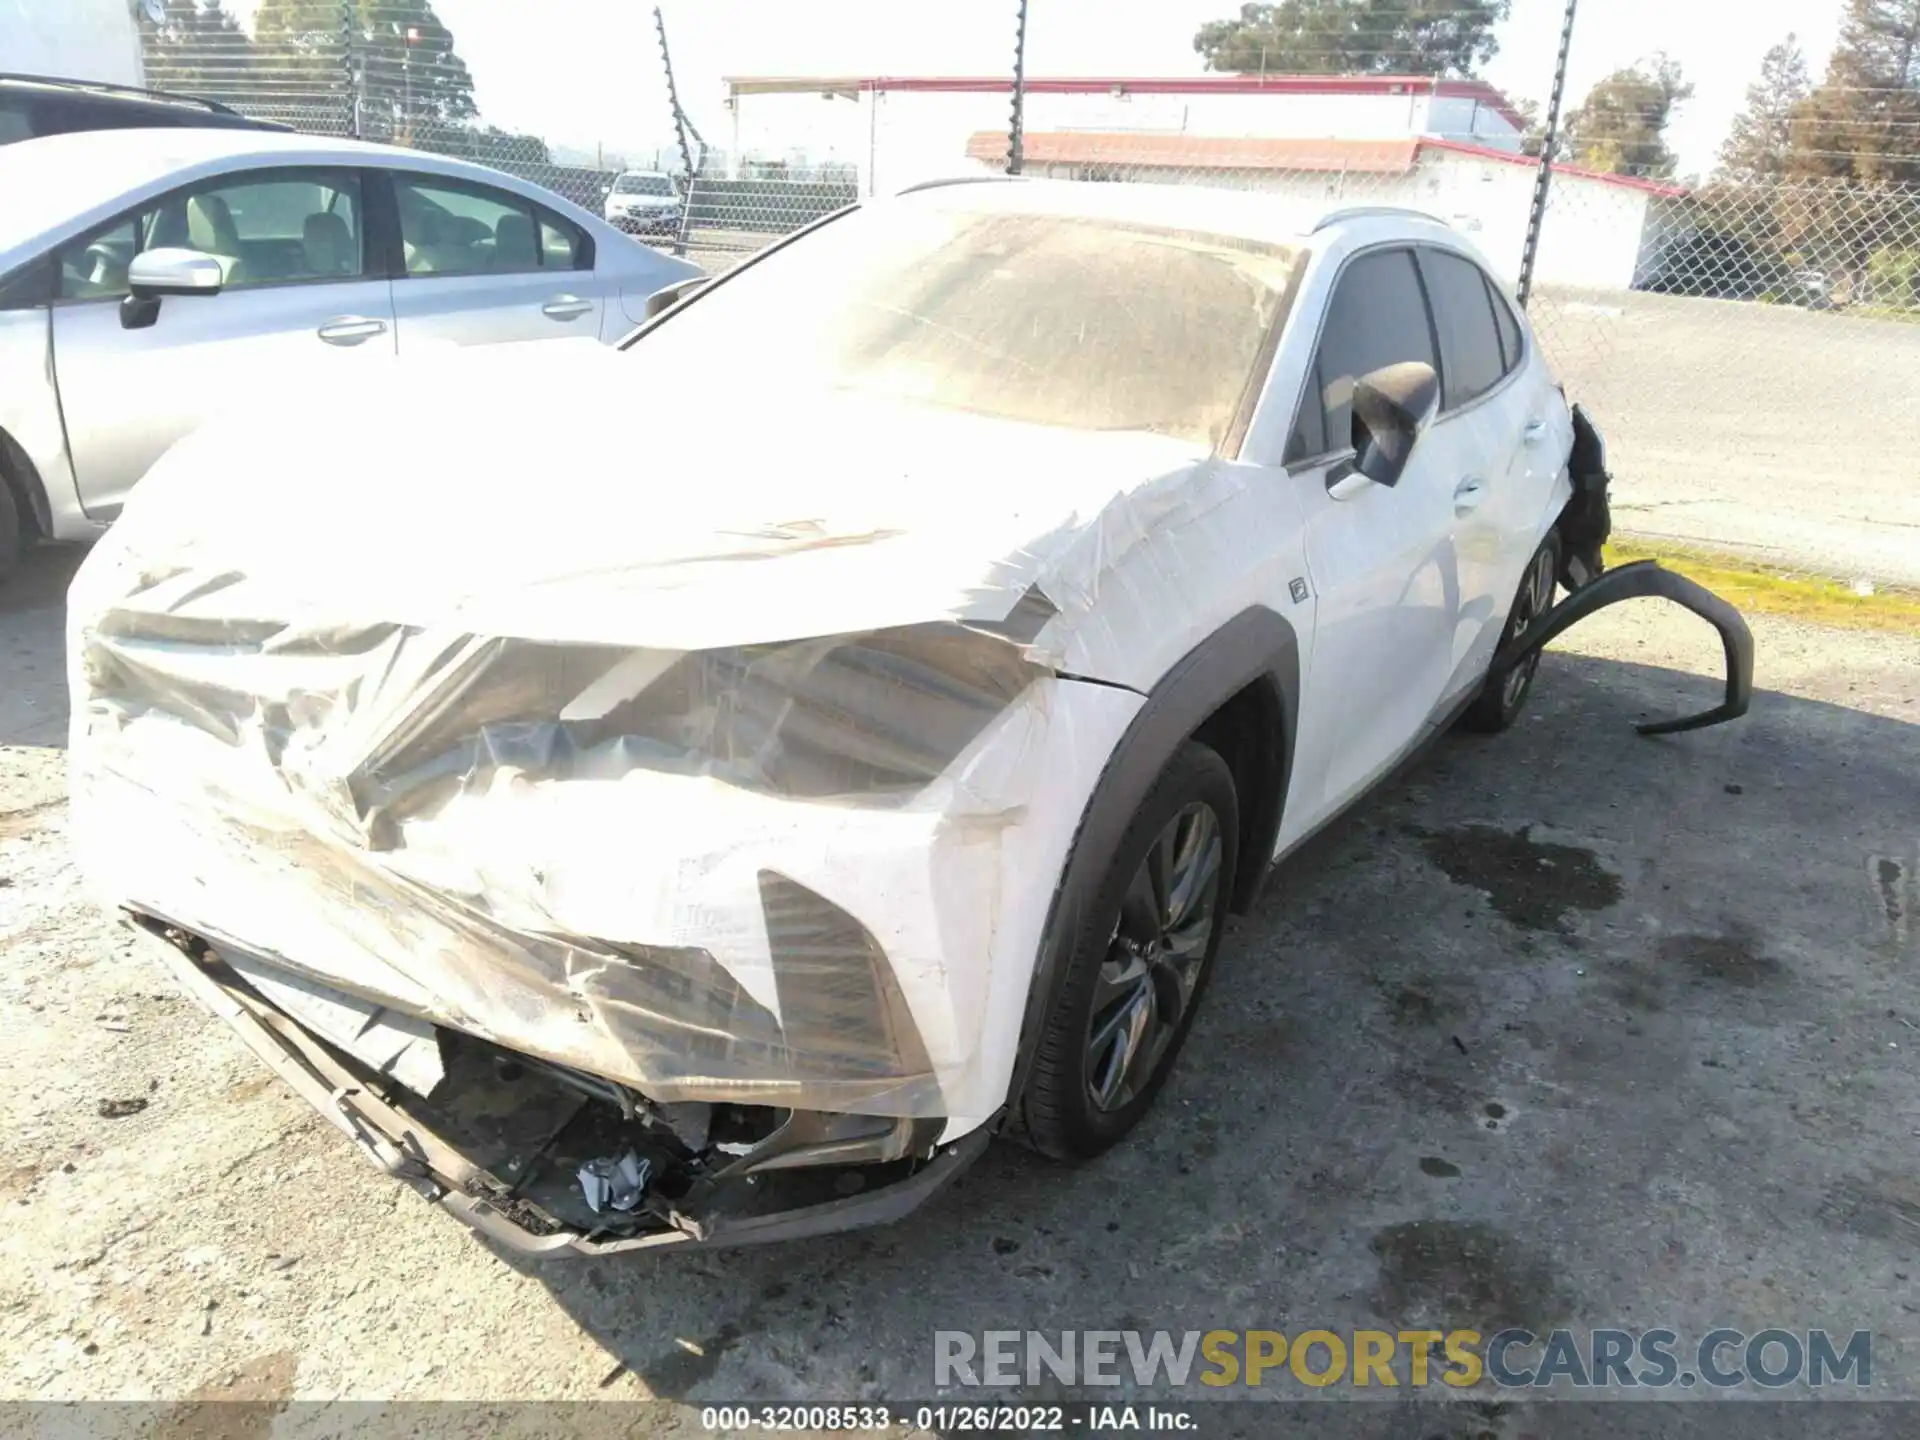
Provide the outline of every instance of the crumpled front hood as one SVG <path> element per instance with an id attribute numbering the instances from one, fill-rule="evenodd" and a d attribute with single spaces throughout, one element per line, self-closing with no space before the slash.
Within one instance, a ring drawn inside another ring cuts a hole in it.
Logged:
<path id="1" fill-rule="evenodd" d="M 76 610 L 96 596 L 113 607 L 299 620 L 384 621 L 501 636 L 693 649 L 839 633 L 938 618 L 1001 620 L 1035 583 L 1062 609 L 1091 596 L 1098 574 L 1153 516 L 1190 504 L 1207 468 L 1190 443 L 1143 435 L 1073 432 L 801 389 L 784 396 L 730 392 L 725 375 L 659 376 L 631 355 L 588 347 L 530 344 L 401 359 L 377 387 L 345 384 L 279 409 L 229 415 L 182 441 L 155 466 L 75 585 Z M 645 424 L 649 442 L 637 451 L 622 432 Z M 1124 495 L 1125 525 L 1100 524 Z"/>
<path id="2" fill-rule="evenodd" d="M 1061 681 L 1037 650 L 940 620 L 949 615 L 1006 616 L 1042 573 L 1076 613 L 1079 580 L 1152 532 L 1140 494 L 1185 505 L 1195 471 L 1180 447 L 1126 437 L 1084 437 L 830 401 L 749 404 L 712 375 L 654 382 L 629 359 L 550 344 L 387 367 L 389 392 L 303 389 L 297 408 L 228 417 L 170 451 L 78 574 L 68 605 L 73 831 L 82 866 L 99 895 L 295 978 L 637 1088 L 652 1098 L 920 1116 L 986 1116 L 1003 1098 L 1011 1037 L 1051 892 L 1030 877 L 1057 872 L 1099 767 L 1142 702 L 1122 688 Z M 622 442 L 636 423 L 661 439 L 643 456 Z M 1159 591 L 1122 612 L 1171 610 Z"/>

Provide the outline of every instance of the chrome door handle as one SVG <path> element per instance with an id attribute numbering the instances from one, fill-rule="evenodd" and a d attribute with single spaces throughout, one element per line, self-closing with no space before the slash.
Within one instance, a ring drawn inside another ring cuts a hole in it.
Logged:
<path id="1" fill-rule="evenodd" d="M 594 302 L 569 294 L 562 294 L 542 306 L 542 313 L 551 318 L 563 321 L 569 321 L 591 312 Z"/>
<path id="2" fill-rule="evenodd" d="M 350 346 L 359 344 L 370 338 L 385 333 L 388 327 L 385 321 L 360 316 L 348 315 L 337 317 L 320 326 L 316 332 L 319 338 L 327 343 L 339 346 Z"/>
<path id="3" fill-rule="evenodd" d="M 1454 507 L 1457 514 L 1463 514 L 1477 507 L 1485 497 L 1485 482 L 1478 476 L 1467 478 L 1461 482 L 1454 492 Z"/>
<path id="4" fill-rule="evenodd" d="M 1523 439 L 1526 444 L 1531 445 L 1538 444 L 1547 437 L 1548 427 L 1544 420 L 1535 420 L 1526 424 L 1523 431 Z"/>

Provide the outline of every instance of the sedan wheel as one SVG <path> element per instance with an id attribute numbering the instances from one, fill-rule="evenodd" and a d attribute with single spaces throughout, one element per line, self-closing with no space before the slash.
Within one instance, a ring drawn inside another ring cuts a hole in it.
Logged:
<path id="1" fill-rule="evenodd" d="M 1055 976 L 1027 1081 L 1011 1112 L 1010 1135 L 1057 1159 L 1080 1160 L 1096 1157 L 1121 1139 L 1144 1114 L 1171 1070 L 1192 1023 L 1220 942 L 1238 863 L 1238 808 L 1232 773 L 1218 752 L 1189 741 L 1177 750 L 1137 808 L 1091 893 L 1062 907 L 1078 928 Z"/>
<path id="2" fill-rule="evenodd" d="M 1223 842 L 1217 817 L 1202 801 L 1183 808 L 1157 835 L 1129 885 L 1096 985 L 1086 1057 L 1087 1082 L 1093 1103 L 1102 1111 L 1120 1110 L 1136 1097 L 1165 1054 L 1189 1008 L 1212 944 L 1219 911 Z"/>

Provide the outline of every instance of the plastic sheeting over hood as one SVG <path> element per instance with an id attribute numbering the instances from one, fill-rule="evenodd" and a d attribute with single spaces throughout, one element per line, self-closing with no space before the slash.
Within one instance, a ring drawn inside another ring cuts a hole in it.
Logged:
<path id="1" fill-rule="evenodd" d="M 999 1102 L 1052 886 L 1100 767 L 1142 702 L 1126 690 L 1058 681 L 1043 651 L 959 623 L 1004 620 L 1037 585 L 1061 634 L 1116 611 L 1162 629 L 1181 623 L 1181 570 L 1147 566 L 1101 595 L 1117 561 L 1238 485 L 1185 443 L 1138 435 L 1076 434 L 841 396 L 780 397 L 743 415 L 714 379 L 652 375 L 618 354 L 533 346 L 398 365 L 405 389 L 312 392 L 283 414 L 234 415 L 185 440 L 162 460 L 77 576 L 69 601 L 74 827 L 83 865 L 104 897 L 363 1000 L 629 1084 L 658 1100 L 711 1100 L 906 1115 L 987 1115 Z M 645 413 L 654 444 L 634 457 L 622 428 Z"/>
<path id="2" fill-rule="evenodd" d="M 1148 511 L 1191 504 L 1195 446 L 1154 436 L 1071 432 L 876 400 L 801 391 L 744 404 L 717 378 L 650 374 L 634 352 L 536 345 L 450 353 L 395 370 L 402 384 L 344 389 L 291 411 L 228 415 L 164 456 L 133 496 L 119 549 L 143 571 L 139 586 L 109 581 L 122 603 L 158 603 L 177 613 L 237 613 L 450 627 L 480 634 L 691 649 L 837 633 L 935 618 L 1002 619 L 1036 581 L 1060 603 L 1090 590 L 1120 537 L 1096 522 L 1118 495 L 1139 491 Z M 637 416 L 647 423 L 647 445 L 637 454 L 623 436 Z M 1137 506 L 1122 529 L 1138 531 Z"/>

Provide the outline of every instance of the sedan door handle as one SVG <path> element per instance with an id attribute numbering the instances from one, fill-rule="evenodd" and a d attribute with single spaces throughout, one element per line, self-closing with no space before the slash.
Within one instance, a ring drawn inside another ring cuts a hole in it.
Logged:
<path id="1" fill-rule="evenodd" d="M 1544 420 L 1535 420 L 1526 424 L 1523 431 L 1523 441 L 1529 445 L 1536 445 L 1545 439 L 1548 433 L 1548 426 Z"/>
<path id="2" fill-rule="evenodd" d="M 562 321 L 570 321 L 586 314 L 592 310 L 594 302 L 569 294 L 561 294 L 542 306 L 542 313 L 551 318 Z"/>
<path id="3" fill-rule="evenodd" d="M 324 342 L 338 346 L 350 346 L 357 345 L 372 337 L 385 333 L 388 327 L 385 321 L 361 316 L 347 315 L 334 318 L 320 326 L 316 333 Z"/>
<path id="4" fill-rule="evenodd" d="M 1469 477 L 1461 482 L 1454 492 L 1454 507 L 1457 514 L 1463 514 L 1477 507 L 1485 497 L 1485 482 L 1479 477 Z"/>

